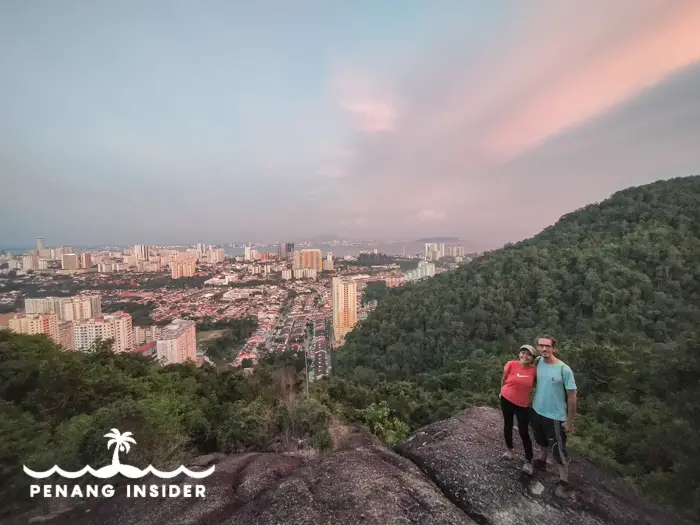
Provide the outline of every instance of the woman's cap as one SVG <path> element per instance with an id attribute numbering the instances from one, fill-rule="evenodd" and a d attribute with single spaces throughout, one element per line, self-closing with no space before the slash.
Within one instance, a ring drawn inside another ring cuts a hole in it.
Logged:
<path id="1" fill-rule="evenodd" d="M 523 344 L 519 349 L 519 351 L 526 350 L 530 352 L 533 356 L 533 357 L 537 355 L 536 351 L 534 347 L 528 344 Z"/>

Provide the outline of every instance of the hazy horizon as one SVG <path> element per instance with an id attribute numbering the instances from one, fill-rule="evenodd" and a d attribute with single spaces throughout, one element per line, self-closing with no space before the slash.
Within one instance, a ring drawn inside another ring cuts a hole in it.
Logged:
<path id="1" fill-rule="evenodd" d="M 700 1 L 627 0 L 578 3 L 547 0 L 536 3 L 394 0 L 383 2 L 264 1 L 244 4 L 213 0 L 191 3 L 162 0 L 104 3 L 76 0 L 53 3 L 28 0 L 0 4 L 0 70 L 5 72 L 0 97 L 0 245 L 25 247 L 41 236 L 51 245 L 111 245 L 301 239 L 329 231 L 349 240 L 454 236 L 488 248 L 530 238 L 563 215 L 633 185 L 700 173 L 700 32 Z"/>

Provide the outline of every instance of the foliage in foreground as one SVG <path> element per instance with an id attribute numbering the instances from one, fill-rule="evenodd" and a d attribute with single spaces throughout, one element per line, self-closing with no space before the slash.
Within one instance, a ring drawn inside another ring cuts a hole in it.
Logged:
<path id="1" fill-rule="evenodd" d="M 0 329 L 0 516 L 32 507 L 28 486 L 32 480 L 22 472 L 22 464 L 36 470 L 45 470 L 56 464 L 67 470 L 78 470 L 87 465 L 99 468 L 111 460 L 104 436 L 111 428 L 132 432 L 137 442 L 123 460 L 142 469 L 151 463 L 161 469 L 174 468 L 191 456 L 218 451 L 277 450 L 297 447 L 299 443 L 322 452 L 332 447 L 329 426 L 335 421 L 360 421 L 388 442 L 406 438 L 407 427 L 390 414 L 385 405 L 372 405 L 357 397 L 357 406 L 343 400 L 335 380 L 312 383 L 310 398 L 303 396 L 303 354 L 290 353 L 265 357 L 252 376 L 232 368 L 196 367 L 192 365 L 158 366 L 143 356 L 132 354 L 115 354 L 99 345 L 93 352 L 85 353 L 64 351 L 44 336 L 25 336 Z"/>

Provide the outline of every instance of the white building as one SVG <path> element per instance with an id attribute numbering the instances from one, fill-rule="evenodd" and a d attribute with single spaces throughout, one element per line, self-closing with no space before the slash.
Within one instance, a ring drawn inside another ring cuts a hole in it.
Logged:
<path id="1" fill-rule="evenodd" d="M 59 317 L 59 321 L 62 316 L 62 301 L 67 298 L 49 297 L 45 297 L 43 298 L 28 298 L 24 300 L 24 309 L 26 314 L 45 313 L 56 313 Z"/>
<path id="2" fill-rule="evenodd" d="M 134 334 L 134 346 L 136 347 L 144 345 L 149 343 L 153 341 L 157 341 L 160 337 L 162 333 L 163 329 L 161 326 L 154 325 L 150 326 L 136 326 L 133 328 Z"/>
<path id="3" fill-rule="evenodd" d="M 148 260 L 149 254 L 149 247 L 146 245 L 135 245 L 133 249 L 134 255 L 136 258 L 135 262 L 140 260 L 144 261 Z"/>
<path id="4" fill-rule="evenodd" d="M 318 271 L 314 268 L 298 268 L 293 270 L 293 275 L 295 279 L 316 279 Z"/>
<path id="5" fill-rule="evenodd" d="M 124 312 L 116 312 L 114 313 L 79 321 L 73 322 L 73 341 L 76 350 L 87 350 L 97 339 L 113 339 L 114 343 L 112 348 L 114 352 L 121 352 L 130 351 L 134 348 L 133 339 L 133 334 L 132 319 L 130 315 Z"/>
<path id="6" fill-rule="evenodd" d="M 22 269 L 27 270 L 35 270 L 39 269 L 39 260 L 38 255 L 25 255 L 22 259 Z"/>
<path id="7" fill-rule="evenodd" d="M 433 277 L 435 274 L 435 266 L 433 263 L 429 263 L 425 261 L 419 261 L 418 265 L 416 269 L 405 272 L 404 277 L 404 281 L 407 282 L 419 280 L 428 277 Z"/>
<path id="8" fill-rule="evenodd" d="M 101 296 L 96 294 L 92 295 L 82 294 L 77 296 L 65 297 L 27 298 L 24 302 L 26 313 L 55 313 L 58 317 L 58 321 L 75 321 L 100 316 L 102 312 L 101 307 Z"/>
<path id="9" fill-rule="evenodd" d="M 72 321 L 78 321 L 100 316 L 102 314 L 101 305 L 101 296 L 97 295 L 78 295 L 62 300 L 62 314 L 58 316 L 61 320 Z"/>
<path id="10" fill-rule="evenodd" d="M 168 326 L 164 327 L 160 336 L 156 343 L 158 360 L 165 365 L 169 364 L 182 363 L 188 361 L 197 362 L 196 349 L 196 323 L 190 320 L 174 319 Z"/>
<path id="11" fill-rule="evenodd" d="M 219 263 L 224 262 L 225 258 L 225 251 L 222 249 L 215 250 L 210 250 L 207 254 L 207 263 Z"/>

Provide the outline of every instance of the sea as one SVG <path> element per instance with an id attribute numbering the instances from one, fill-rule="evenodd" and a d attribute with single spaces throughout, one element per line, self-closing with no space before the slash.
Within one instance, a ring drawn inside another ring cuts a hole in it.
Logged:
<path id="1" fill-rule="evenodd" d="M 331 252 L 334 257 L 356 256 L 361 252 L 372 252 L 377 249 L 377 253 L 395 256 L 404 256 L 408 257 L 425 255 L 425 243 L 421 242 L 407 242 L 405 243 L 369 243 L 347 244 L 295 244 L 295 250 L 308 249 L 320 249 L 324 254 Z M 458 240 L 444 243 L 447 250 L 452 247 L 463 247 L 466 254 L 473 250 L 472 244 L 466 241 Z M 233 255 L 244 255 L 244 247 L 236 247 L 224 246 L 226 253 Z M 272 245 L 268 246 L 254 246 L 254 249 L 263 252 L 277 252 L 277 245 Z"/>

